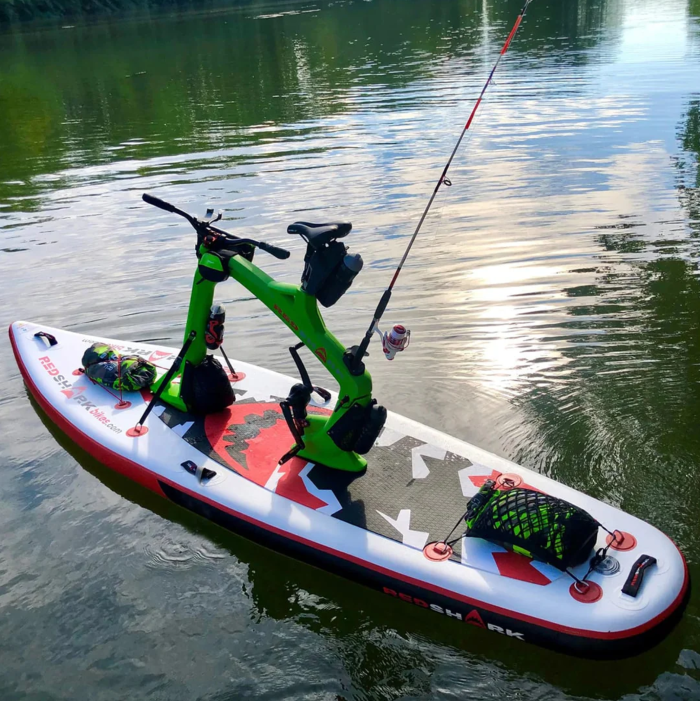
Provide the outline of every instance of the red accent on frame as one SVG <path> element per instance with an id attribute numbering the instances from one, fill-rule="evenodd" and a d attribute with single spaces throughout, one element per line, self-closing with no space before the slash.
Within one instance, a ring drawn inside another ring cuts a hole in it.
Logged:
<path id="1" fill-rule="evenodd" d="M 346 561 L 376 572 L 385 576 L 400 580 L 418 588 L 429 590 L 472 607 L 476 607 L 547 629 L 588 639 L 615 640 L 633 637 L 653 628 L 669 617 L 684 599 L 688 585 L 688 568 L 683 554 L 679 551 L 684 567 L 684 583 L 675 599 L 668 608 L 649 621 L 633 628 L 620 631 L 607 632 L 579 629 L 558 624 L 480 601 L 392 570 L 316 542 L 258 520 L 246 514 L 239 512 L 153 472 L 148 469 L 112 451 L 85 434 L 71 423 L 41 394 L 22 361 L 10 326 L 9 335 L 17 363 L 27 386 L 36 400 L 49 417 L 63 432 L 83 449 L 105 465 L 164 497 L 158 481 L 166 483 L 178 490 L 259 528 Z"/>

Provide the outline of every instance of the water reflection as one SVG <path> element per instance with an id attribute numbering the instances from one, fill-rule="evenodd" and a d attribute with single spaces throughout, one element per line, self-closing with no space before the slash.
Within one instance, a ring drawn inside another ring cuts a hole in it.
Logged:
<path id="1" fill-rule="evenodd" d="M 373 354 L 369 361 L 379 396 L 389 407 L 534 467 L 653 522 L 679 541 L 698 577 L 698 371 L 698 276 L 700 99 L 699 2 L 630 0 L 537 0 L 505 61 L 450 177 L 401 278 L 386 319 L 413 328 L 412 348 L 391 364 Z M 139 201 L 147 189 L 198 213 L 209 203 L 223 208 L 231 229 L 292 248 L 290 261 L 259 260 L 266 270 L 283 280 L 299 280 L 302 246 L 283 233 L 291 220 L 350 218 L 355 224 L 349 243 L 368 263 L 348 295 L 325 316 L 347 345 L 358 341 L 521 1 L 377 0 L 369 2 L 244 4 L 72 28 L 23 27 L 0 36 L 0 311 L 6 320 L 23 317 L 97 334 L 167 343 L 180 339 L 194 260 L 190 231 Z M 107 491 L 56 448 L 28 405 L 7 346 L 0 367 L 12 381 L 0 407 L 4 427 L 0 521 L 9 535 L 0 547 L 0 605 L 13 613 L 2 638 L 25 634 L 36 660 L 51 657 L 42 642 L 72 635 L 67 617 L 90 621 L 98 637 L 128 635 L 129 645 L 107 644 L 98 665 L 129 665 L 132 646 L 154 667 L 153 641 L 178 648 L 171 665 L 159 652 L 159 679 L 133 677 L 176 698 L 190 670 L 194 695 L 222 699 L 235 693 L 222 681 L 234 666 L 246 698 L 260 689 L 283 694 L 275 684 L 288 670 L 294 696 L 332 694 L 355 698 L 462 695 L 475 688 L 498 699 L 527 689 L 531 697 L 570 693 L 617 697 L 657 678 L 650 693 L 671 694 L 694 681 L 684 674 L 700 641 L 693 599 L 685 625 L 648 659 L 602 673 L 478 636 L 454 642 L 452 628 L 431 620 L 412 620 L 406 610 L 237 540 L 224 546 L 218 531 L 118 485 L 90 463 Z M 228 305 L 227 346 L 231 354 L 294 375 L 284 332 L 263 308 L 232 283 L 219 288 L 218 299 Z M 67 675 L 95 641 L 80 627 L 74 647 L 54 653 Z M 204 542 L 227 552 L 224 570 L 200 557 Z M 192 647 L 220 673 L 206 677 L 185 657 Z M 73 597 L 73 571 L 81 562 L 88 586 Z M 100 605 L 100 586 L 111 596 L 104 621 L 89 617 Z M 12 678 L 26 678 L 26 661 L 12 657 Z M 24 584 L 4 561 L 35 577 Z M 301 683 L 312 667 L 319 671 L 311 689 Z M 109 678 L 128 689 L 129 671 Z M 682 669 L 673 665 L 682 646 Z"/>
<path id="2" fill-rule="evenodd" d="M 695 427 L 700 406 L 700 376 L 698 252 L 697 166 L 699 137 L 698 100 L 690 100 L 678 131 L 684 150 L 676 160 L 678 197 L 683 209 L 673 221 L 636 214 L 606 227 L 598 238 L 607 265 L 596 267 L 595 285 L 565 289 L 566 294 L 580 302 L 568 310 L 573 319 L 563 327 L 569 338 L 564 350 L 567 374 L 518 398 L 538 427 L 521 442 L 521 457 L 570 481 L 585 478 L 601 496 L 618 502 L 625 509 L 648 516 L 688 544 L 691 560 L 697 550 L 698 532 L 693 521 L 686 520 L 698 495 L 691 479 L 700 460 L 700 445 Z M 663 483 L 663 489 L 649 487 Z"/>
<path id="3" fill-rule="evenodd" d="M 74 26 L 66 30 L 22 30 L 4 35 L 0 55 L 2 73 L 0 131 L 5 172 L 0 201 L 10 202 L 70 183 L 56 173 L 85 164 L 144 159 L 261 143 L 278 144 L 281 140 L 302 141 L 306 135 L 303 122 L 359 109 L 392 110 L 410 109 L 421 96 L 409 88 L 418 80 L 440 74 L 450 61 L 448 79 L 454 75 L 454 59 L 462 59 L 458 72 L 481 81 L 482 63 L 490 60 L 505 28 L 517 10 L 517 2 L 490 4 L 464 0 L 443 3 L 414 0 L 386 0 L 381 3 L 342 3 L 333 7 L 322 4 L 315 12 L 255 14 L 247 4 L 219 16 L 204 12 L 194 15 L 169 15 L 150 22 L 142 20 Z M 588 61 L 587 49 L 599 42 L 606 2 L 592 4 L 585 2 L 553 3 L 520 37 L 514 51 L 571 65 Z M 37 200 L 21 199 L 13 206 L 19 210 L 38 205 Z M 442 101 L 439 90 L 430 96 L 437 109 Z M 296 125 L 281 130 L 274 125 Z"/>

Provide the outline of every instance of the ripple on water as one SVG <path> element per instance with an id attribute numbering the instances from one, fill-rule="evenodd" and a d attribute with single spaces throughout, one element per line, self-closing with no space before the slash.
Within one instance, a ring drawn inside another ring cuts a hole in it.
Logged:
<path id="1" fill-rule="evenodd" d="M 172 539 L 168 536 L 157 543 L 147 542 L 142 545 L 146 558 L 146 566 L 155 569 L 169 571 L 177 571 L 200 567 L 210 567 L 215 568 L 219 567 L 219 563 L 227 557 L 224 552 L 212 549 L 211 545 L 195 544 Z"/>
<path id="2" fill-rule="evenodd" d="M 387 407 L 519 461 L 651 521 L 674 537 L 693 563 L 700 559 L 696 478 L 700 455 L 700 314 L 698 162 L 700 118 L 698 2 L 638 0 L 537 0 L 501 67 L 450 173 L 453 187 L 442 189 L 395 289 L 384 324 L 404 322 L 412 331 L 412 346 L 389 364 L 374 349 L 368 361 L 377 395 Z M 0 36 L 0 312 L 6 320 L 21 317 L 106 336 L 180 343 L 194 266 L 194 237 L 185 225 L 140 202 L 141 191 L 152 191 L 196 214 L 221 206 L 230 230 L 291 249 L 289 262 L 256 256 L 264 271 L 286 282 L 299 282 L 303 243 L 285 234 L 292 220 L 353 220 L 349 244 L 366 265 L 346 297 L 323 314 L 343 344 L 352 345 L 364 332 L 507 31 L 519 3 L 424 0 L 237 4 L 71 27 L 70 33 L 38 26 Z M 91 463 L 84 472 L 50 438 L 33 412 L 7 346 L 0 359 L 9 386 L 0 402 L 2 495 L 0 509 L 0 642 L 0 698 L 12 694 L 45 698 L 60 693 L 93 699 L 156 697 L 172 699 L 307 698 L 696 698 L 700 628 L 691 613 L 678 633 L 647 657 L 608 670 L 512 647 L 416 616 L 341 580 L 233 538 L 221 546 L 213 531 L 194 532 L 191 520 L 111 481 Z M 217 300 L 228 304 L 227 348 L 232 356 L 294 375 L 286 333 L 256 300 L 230 282 L 218 287 Z M 328 383 L 323 368 L 309 366 L 315 381 Z"/>

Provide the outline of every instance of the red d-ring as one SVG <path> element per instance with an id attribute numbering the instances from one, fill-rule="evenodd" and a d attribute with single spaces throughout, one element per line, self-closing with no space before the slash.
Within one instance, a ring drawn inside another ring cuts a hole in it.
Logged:
<path id="1" fill-rule="evenodd" d="M 72 373 L 73 376 L 79 376 L 84 374 L 84 370 L 81 368 L 77 368 L 79 369 L 75 369 Z"/>
<path id="2" fill-rule="evenodd" d="M 129 437 L 134 437 L 134 438 L 142 436 L 146 434 L 149 429 L 145 426 L 141 426 L 138 430 L 136 426 L 135 426 L 126 431 L 126 435 Z"/>
<path id="3" fill-rule="evenodd" d="M 431 542 L 426 545 L 423 550 L 424 556 L 428 559 L 435 562 L 444 561 L 450 558 L 453 553 L 453 548 L 448 544 L 444 542 Z"/>
<path id="4" fill-rule="evenodd" d="M 116 404 L 114 405 L 114 409 L 119 410 L 127 409 L 131 406 L 131 402 L 125 400 L 121 400 Z"/>
<path id="5" fill-rule="evenodd" d="M 609 534 L 606 539 L 606 543 L 614 550 L 621 551 L 628 551 L 634 549 L 638 543 L 636 539 L 632 534 L 623 531 L 615 530 L 613 535 Z"/>
<path id="6" fill-rule="evenodd" d="M 572 598 L 582 603 L 594 603 L 601 599 L 603 595 L 603 590 L 597 583 L 589 581 L 583 582 L 574 582 L 570 587 L 569 591 Z"/>
<path id="7" fill-rule="evenodd" d="M 496 479 L 496 483 L 499 488 L 503 491 L 507 491 L 514 488 L 519 486 L 522 482 L 522 478 L 518 475 L 513 473 L 501 473 Z"/>

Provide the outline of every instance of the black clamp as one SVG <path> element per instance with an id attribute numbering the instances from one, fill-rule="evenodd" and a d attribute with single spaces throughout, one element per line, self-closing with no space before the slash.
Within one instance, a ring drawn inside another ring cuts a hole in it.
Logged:
<path id="1" fill-rule="evenodd" d="M 303 440 L 303 434 L 305 429 L 308 425 L 307 416 L 307 407 L 311 398 L 312 388 L 306 384 L 298 383 L 291 388 L 290 393 L 286 400 L 282 401 L 280 405 L 283 415 L 292 434 L 295 440 L 295 444 L 279 461 L 279 465 L 283 464 L 293 457 L 306 446 Z"/>

